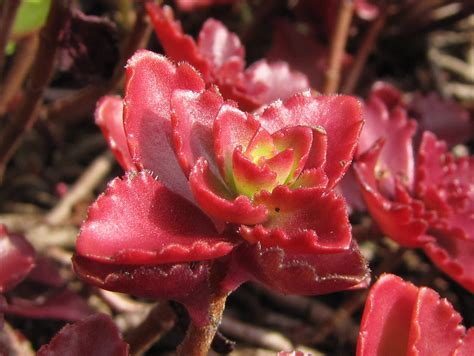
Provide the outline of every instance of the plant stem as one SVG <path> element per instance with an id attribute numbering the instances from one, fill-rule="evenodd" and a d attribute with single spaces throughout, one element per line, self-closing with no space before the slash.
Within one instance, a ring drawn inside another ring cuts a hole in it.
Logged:
<path id="1" fill-rule="evenodd" d="M 40 35 L 40 45 L 34 62 L 32 68 L 27 86 L 26 86 L 24 99 L 19 109 L 12 119 L 9 126 L 5 128 L 0 137 L 0 182 L 2 179 L 6 165 L 18 146 L 25 133 L 31 128 L 38 117 L 38 111 L 41 101 L 44 89 L 48 84 L 53 72 L 55 55 L 59 44 L 59 35 L 67 18 L 67 12 L 70 4 L 70 0 L 53 0 L 51 6 L 46 24 Z"/>
<path id="2" fill-rule="evenodd" d="M 219 285 L 227 270 L 226 266 L 215 260 L 210 269 L 209 278 L 209 286 L 211 293 L 207 315 L 207 320 L 203 325 L 196 323 L 191 319 L 186 335 L 182 342 L 177 349 L 177 356 L 203 356 L 207 355 L 214 337 L 221 322 L 224 309 L 228 293 L 221 290 Z"/>
<path id="3" fill-rule="evenodd" d="M 2 72 L 5 59 L 5 52 L 7 43 L 10 36 L 11 31 L 16 15 L 16 13 L 20 4 L 20 0 L 4 0 L 3 5 L 1 10 L 0 21 L 0 77 Z"/>
<path id="4" fill-rule="evenodd" d="M 0 90 L 0 115 L 3 115 L 7 110 L 10 102 L 18 92 L 22 85 L 32 65 L 34 57 L 38 47 L 39 39 L 38 33 L 35 32 L 30 34 L 18 43 L 14 59 L 12 65 L 10 67 Z"/>
<path id="5" fill-rule="evenodd" d="M 368 29 L 355 57 L 354 62 L 350 71 L 345 81 L 341 91 L 344 93 L 352 93 L 356 87 L 358 83 L 364 67 L 368 57 L 373 48 L 376 41 L 380 33 L 384 26 L 386 19 L 386 11 L 383 11 L 378 17 L 371 25 L 369 29 Z"/>
<path id="6" fill-rule="evenodd" d="M 324 86 L 324 94 L 330 94 L 334 93 L 338 90 L 340 78 L 340 74 L 344 52 L 348 36 L 353 13 L 354 4 L 351 0 L 342 0 L 340 4 L 336 26 L 332 35 L 330 52 L 329 56 L 328 67 L 325 74 L 326 78 Z"/>
<path id="7" fill-rule="evenodd" d="M 188 330 L 184 339 L 177 350 L 177 356 L 206 356 L 215 334 L 222 319 L 222 316 L 225 306 L 227 295 L 226 293 L 217 293 L 217 294 L 212 295 L 208 313 L 208 319 L 206 324 L 201 326 L 191 321 Z"/>
<path id="8" fill-rule="evenodd" d="M 143 321 L 136 327 L 132 330 L 128 331 L 124 336 L 125 339 L 130 346 L 130 355 L 142 355 L 167 332 L 175 325 L 175 314 L 174 312 L 167 302 L 160 302 L 153 307 Z"/>

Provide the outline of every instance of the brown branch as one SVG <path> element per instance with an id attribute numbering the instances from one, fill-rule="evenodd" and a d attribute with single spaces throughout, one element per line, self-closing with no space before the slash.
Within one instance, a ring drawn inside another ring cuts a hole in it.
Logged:
<path id="1" fill-rule="evenodd" d="M 342 0 L 339 7 L 338 16 L 335 29 L 332 36 L 328 65 L 325 75 L 324 92 L 326 94 L 331 94 L 337 92 L 339 86 L 342 62 L 343 57 L 353 13 L 354 6 L 352 0 Z"/>
<path id="2" fill-rule="evenodd" d="M 135 328 L 126 332 L 124 336 L 125 341 L 130 344 L 130 355 L 142 355 L 168 331 L 174 326 L 176 317 L 174 312 L 167 302 L 160 302 L 153 307 L 143 321 Z"/>
<path id="3" fill-rule="evenodd" d="M 111 170 L 113 162 L 113 158 L 109 151 L 107 151 L 93 161 L 91 165 L 87 168 L 74 185 L 53 209 L 47 214 L 45 219 L 48 224 L 53 225 L 57 225 L 65 222 L 65 220 L 69 217 L 74 206 L 92 192 L 94 188 L 102 182 L 104 178 Z"/>
<path id="4" fill-rule="evenodd" d="M 33 63 L 35 54 L 38 48 L 39 40 L 38 33 L 34 32 L 29 35 L 18 43 L 14 59 L 12 64 L 0 89 L 0 116 L 6 112 L 9 103 L 21 87 Z"/>
<path id="5" fill-rule="evenodd" d="M 4 0 L 3 5 L 1 10 L 0 21 L 0 77 L 1 77 L 5 60 L 5 52 L 6 48 L 14 22 L 18 8 L 21 2 L 20 0 Z"/>
<path id="6" fill-rule="evenodd" d="M 346 93 L 352 93 L 356 87 L 358 83 L 368 57 L 372 50 L 378 37 L 384 26 L 386 21 L 386 13 L 384 10 L 378 17 L 370 26 L 370 27 L 367 31 L 355 57 L 353 64 L 346 78 L 343 86 L 341 92 Z"/>
<path id="7" fill-rule="evenodd" d="M 38 109 L 41 103 L 43 92 L 50 80 L 53 72 L 55 55 L 59 44 L 59 35 L 67 18 L 67 12 L 70 4 L 70 0 L 53 0 L 51 6 L 47 21 L 45 26 L 41 32 L 39 49 L 32 67 L 29 80 L 25 90 L 25 94 L 24 99 L 18 111 L 10 123 L 1 134 L 0 139 L 0 180 L 2 179 L 4 171 L 8 162 L 21 141 L 24 135 L 33 125 L 38 117 Z"/>
<path id="8" fill-rule="evenodd" d="M 227 296 L 227 294 L 215 293 L 211 298 L 208 314 L 208 319 L 206 324 L 201 326 L 191 321 L 184 339 L 177 349 L 177 356 L 203 356 L 207 355 L 214 337 L 221 322 Z"/>

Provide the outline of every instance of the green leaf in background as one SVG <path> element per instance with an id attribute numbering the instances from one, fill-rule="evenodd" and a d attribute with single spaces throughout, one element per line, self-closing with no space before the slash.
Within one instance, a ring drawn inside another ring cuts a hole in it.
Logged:
<path id="1" fill-rule="evenodd" d="M 12 31 L 13 38 L 23 35 L 38 29 L 42 27 L 46 21 L 50 6 L 51 0 L 22 0 L 21 4 L 18 10 L 14 25 Z"/>

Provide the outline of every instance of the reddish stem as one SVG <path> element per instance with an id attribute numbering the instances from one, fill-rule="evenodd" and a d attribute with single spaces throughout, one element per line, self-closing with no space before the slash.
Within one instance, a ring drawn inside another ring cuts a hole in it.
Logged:
<path id="1" fill-rule="evenodd" d="M 368 29 L 355 57 L 354 62 L 348 75 L 347 76 L 343 86 L 341 92 L 346 93 L 352 93 L 356 87 L 358 83 L 364 67 L 366 63 L 368 57 L 371 52 L 378 37 L 385 24 L 386 20 L 386 13 L 384 10 L 378 17 L 371 25 L 369 29 Z"/>
<path id="2" fill-rule="evenodd" d="M 210 281 L 211 295 L 209 307 L 207 311 L 207 323 L 203 325 L 197 325 L 192 319 L 185 337 L 177 350 L 177 356 L 203 356 L 207 355 L 222 318 L 228 293 L 223 292 L 219 286 L 220 282 L 224 276 L 226 271 L 226 267 L 218 262 L 217 261 L 213 263 L 210 272 Z"/>
<path id="3" fill-rule="evenodd" d="M 152 308 L 144 320 L 135 328 L 127 332 L 124 336 L 125 339 L 130 346 L 130 355 L 142 355 L 167 332 L 175 325 L 175 314 L 174 312 L 167 302 L 160 302 Z"/>
<path id="4" fill-rule="evenodd" d="M 5 51 L 6 47 L 16 15 L 16 13 L 20 4 L 20 0 L 4 0 L 3 5 L 1 10 L 0 21 L 0 76 L 2 72 L 5 59 Z"/>
<path id="5" fill-rule="evenodd" d="M 33 125 L 38 117 L 38 109 L 41 103 L 43 92 L 49 82 L 53 72 L 55 55 L 59 44 L 59 34 L 65 23 L 70 2 L 70 0 L 53 0 L 51 6 L 46 24 L 40 35 L 40 43 L 38 51 L 30 73 L 30 77 L 26 87 L 24 99 L 19 109 L 12 119 L 9 126 L 7 126 L 0 137 L 0 181 L 2 178 L 6 165 L 20 143 L 23 136 Z"/>
<path id="6" fill-rule="evenodd" d="M 340 75 L 343 57 L 353 13 L 354 6 L 352 0 L 342 0 L 340 4 L 336 26 L 332 36 L 328 67 L 325 74 L 326 75 L 326 79 L 324 87 L 324 94 L 330 94 L 334 93 L 338 90 L 340 79 Z"/>

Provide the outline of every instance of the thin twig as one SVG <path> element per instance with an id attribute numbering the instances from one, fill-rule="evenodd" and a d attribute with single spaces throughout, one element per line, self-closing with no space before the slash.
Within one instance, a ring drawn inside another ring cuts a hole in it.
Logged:
<path id="1" fill-rule="evenodd" d="M 38 32 L 37 34 L 36 32 L 29 35 L 18 43 L 13 62 L 0 89 L 0 116 L 4 114 L 7 109 L 7 106 L 13 97 L 17 94 L 30 70 L 36 52 L 38 48 L 39 40 Z"/>
<path id="2" fill-rule="evenodd" d="M 21 2 L 20 0 L 4 0 L 3 3 L 0 19 L 0 77 L 2 76 L 3 68 L 5 60 L 5 54 L 6 48 L 18 8 Z"/>
<path id="3" fill-rule="evenodd" d="M 332 35 L 330 52 L 329 56 L 328 67 L 325 74 L 326 77 L 324 87 L 324 94 L 331 94 L 337 92 L 339 86 L 342 61 L 349 32 L 349 30 L 353 14 L 353 10 L 354 6 L 352 0 L 342 0 L 340 3 L 336 27 Z"/>
<path id="4" fill-rule="evenodd" d="M 124 338 L 130 346 L 130 355 L 142 355 L 167 332 L 174 326 L 176 317 L 174 312 L 167 302 L 163 302 L 155 305 L 150 311 L 143 321 L 135 328 L 126 332 Z"/>
<path id="5" fill-rule="evenodd" d="M 382 12 L 378 17 L 371 25 L 367 31 L 363 40 L 358 50 L 356 55 L 352 66 L 347 76 L 343 86 L 341 92 L 346 93 L 352 93 L 356 87 L 358 83 L 368 57 L 374 47 L 374 45 L 380 33 L 383 28 L 386 21 L 386 11 L 382 11 Z"/>
<path id="6" fill-rule="evenodd" d="M 113 158 L 110 152 L 107 151 L 93 161 L 91 165 L 87 168 L 74 185 L 53 209 L 45 217 L 46 222 L 51 225 L 57 225 L 65 222 L 70 215 L 73 207 L 80 201 L 86 197 L 102 182 L 104 178 L 111 170 L 113 162 Z"/>
<path id="7" fill-rule="evenodd" d="M 51 6 L 47 21 L 45 26 L 41 32 L 39 49 L 30 73 L 30 77 L 26 87 L 24 99 L 18 111 L 10 123 L 10 125 L 5 128 L 0 137 L 0 181 L 2 180 L 3 174 L 7 164 L 13 154 L 21 141 L 25 133 L 32 127 L 38 116 L 38 109 L 42 99 L 43 91 L 50 81 L 53 71 L 56 51 L 59 45 L 59 35 L 61 30 L 64 26 L 67 16 L 70 0 L 53 0 Z"/>

